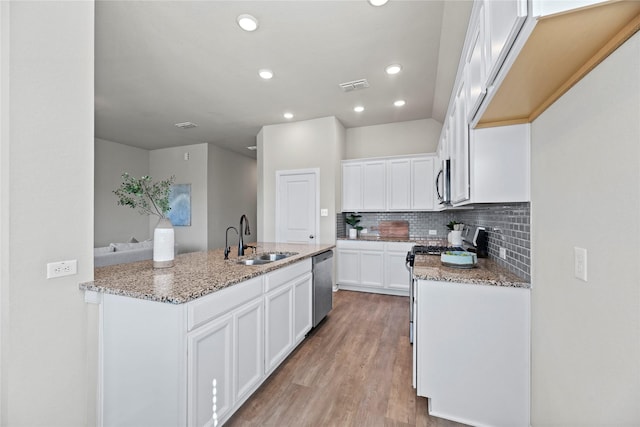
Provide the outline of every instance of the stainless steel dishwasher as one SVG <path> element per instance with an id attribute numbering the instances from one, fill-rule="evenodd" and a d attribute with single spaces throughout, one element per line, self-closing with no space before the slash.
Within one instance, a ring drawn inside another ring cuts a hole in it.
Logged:
<path id="1" fill-rule="evenodd" d="M 313 327 L 316 327 L 326 316 L 332 308 L 332 303 L 333 283 L 332 279 L 333 267 L 333 251 L 329 250 L 312 257 L 313 291 Z"/>

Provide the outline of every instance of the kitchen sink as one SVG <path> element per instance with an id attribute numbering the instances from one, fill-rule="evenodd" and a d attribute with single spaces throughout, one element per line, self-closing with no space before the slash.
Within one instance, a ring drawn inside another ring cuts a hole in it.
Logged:
<path id="1" fill-rule="evenodd" d="M 266 264 L 272 262 L 271 260 L 265 259 L 253 258 L 255 259 L 249 259 L 237 261 L 238 264 L 249 265 L 261 265 Z"/>
<path id="2" fill-rule="evenodd" d="M 237 263 L 245 265 L 261 265 L 276 261 L 281 260 L 296 254 L 297 253 L 265 253 L 254 256 L 254 258 L 237 261 Z"/>
<path id="3" fill-rule="evenodd" d="M 277 253 L 270 253 L 266 254 L 262 254 L 256 258 L 260 260 L 277 261 L 286 258 L 290 256 L 289 254 Z"/>

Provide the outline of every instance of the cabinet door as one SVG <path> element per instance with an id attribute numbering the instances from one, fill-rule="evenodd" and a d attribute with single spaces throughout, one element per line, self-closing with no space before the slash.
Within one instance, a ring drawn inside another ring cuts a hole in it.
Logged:
<path id="1" fill-rule="evenodd" d="M 409 210 L 411 207 L 411 159 L 395 159 L 388 161 L 387 165 L 388 179 L 388 195 L 387 193 L 388 202 L 387 206 L 388 210 Z"/>
<path id="2" fill-rule="evenodd" d="M 420 158 L 411 160 L 411 205 L 413 210 L 432 210 L 434 207 L 434 190 L 435 186 L 434 179 L 434 157 Z"/>
<path id="3" fill-rule="evenodd" d="M 358 285 L 360 282 L 360 255 L 358 250 L 348 249 L 337 249 L 337 284 L 354 285 Z"/>
<path id="4" fill-rule="evenodd" d="M 484 36 L 484 3 L 479 8 L 479 12 L 474 26 L 472 30 L 472 36 L 470 48 L 467 54 L 465 66 L 466 80 L 466 92 L 467 115 L 464 117 L 470 122 L 473 118 L 486 94 L 487 84 L 486 86 L 485 69 L 486 65 Z"/>
<path id="5" fill-rule="evenodd" d="M 217 415 L 216 419 L 224 419 L 228 414 L 233 404 L 232 396 L 233 350 L 232 338 L 233 316 L 227 315 L 200 328 L 187 336 L 188 354 L 188 375 L 189 381 L 187 398 L 188 412 L 187 419 L 189 427 L 214 426 L 214 414 Z M 217 403 L 212 403 L 214 395 Z M 158 375 L 162 375 L 161 371 Z"/>
<path id="6" fill-rule="evenodd" d="M 406 256 L 412 245 L 408 245 L 407 250 L 403 251 L 387 251 L 385 254 L 385 287 L 392 289 L 395 289 L 405 291 L 409 294 L 410 280 L 410 273 L 406 266 Z"/>
<path id="7" fill-rule="evenodd" d="M 363 199 L 362 164 L 358 163 L 344 163 L 342 166 L 342 207 L 343 211 L 357 211 L 362 209 Z"/>
<path id="8" fill-rule="evenodd" d="M 492 85 L 497 75 L 527 16 L 527 0 L 502 0 L 500 1 L 489 1 L 485 2 L 485 36 L 486 68 L 487 76 L 486 83 L 487 87 Z"/>
<path id="9" fill-rule="evenodd" d="M 363 210 L 376 211 L 386 209 L 386 161 L 381 160 L 379 161 L 371 161 L 363 163 Z"/>
<path id="10" fill-rule="evenodd" d="M 303 340 L 307 332 L 311 329 L 312 323 L 312 312 L 313 308 L 312 303 L 312 274 L 307 274 L 295 282 L 294 287 L 294 342 L 298 343 Z"/>
<path id="11" fill-rule="evenodd" d="M 468 123 L 466 118 L 465 99 L 465 81 L 462 79 L 455 100 L 453 113 L 455 120 L 454 124 L 455 132 L 454 131 L 453 152 L 451 158 L 451 171 L 452 181 L 451 185 L 452 197 L 452 203 L 459 203 L 468 200 L 470 195 L 469 190 L 469 162 Z"/>
<path id="12" fill-rule="evenodd" d="M 286 357 L 293 347 L 293 287 L 290 283 L 280 287 L 269 293 L 265 297 L 265 372 L 268 374 L 279 365 L 282 360 Z"/>
<path id="13" fill-rule="evenodd" d="M 360 284 L 365 286 L 378 287 L 382 287 L 384 284 L 384 251 L 360 251 Z"/>
<path id="14" fill-rule="evenodd" d="M 235 348 L 234 357 L 235 401 L 239 401 L 256 389 L 263 377 L 264 364 L 263 337 L 263 306 L 262 297 L 250 303 L 245 305 L 234 313 L 234 340 Z"/>

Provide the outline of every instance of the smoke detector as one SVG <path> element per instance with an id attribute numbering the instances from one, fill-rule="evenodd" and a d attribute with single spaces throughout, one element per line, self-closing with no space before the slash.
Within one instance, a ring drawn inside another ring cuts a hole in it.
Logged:
<path id="1" fill-rule="evenodd" d="M 365 79 L 361 79 L 349 82 L 341 83 L 339 85 L 343 90 L 344 92 L 348 92 L 356 90 L 363 89 L 370 87 L 369 82 Z"/>
<path id="2" fill-rule="evenodd" d="M 182 129 L 188 129 L 197 127 L 197 124 L 190 122 L 184 122 L 180 123 L 176 123 L 175 126 Z"/>

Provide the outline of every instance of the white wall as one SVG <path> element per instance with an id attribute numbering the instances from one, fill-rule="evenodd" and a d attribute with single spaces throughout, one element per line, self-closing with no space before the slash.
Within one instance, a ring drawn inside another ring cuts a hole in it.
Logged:
<path id="1" fill-rule="evenodd" d="M 336 235 L 335 230 L 336 213 L 340 208 L 337 202 L 336 190 L 341 179 L 341 168 L 338 159 L 344 143 L 341 139 L 344 135 L 341 124 L 334 116 L 311 120 L 263 127 L 257 137 L 258 157 L 258 218 L 259 224 L 258 241 L 275 241 L 275 174 L 277 170 L 286 170 L 320 168 L 320 208 L 328 209 L 328 217 L 320 217 L 320 230 L 319 243 L 334 243 Z"/>
<path id="2" fill-rule="evenodd" d="M 418 120 L 346 129 L 345 159 L 351 159 L 429 153 L 436 152 L 442 126 L 441 122 L 431 119 Z"/>
<path id="3" fill-rule="evenodd" d="M 2 297 L 2 426 L 95 426 L 97 354 L 96 328 L 97 308 L 84 302 L 78 283 L 93 279 L 93 113 L 94 3 L 88 2 L 2 2 L 3 18 L 9 13 L 10 25 L 4 20 L 1 28 L 3 43 L 9 37 L 10 52 L 1 51 L 2 87 L 10 90 L 8 109 L 2 108 L 2 154 L 9 154 L 8 175 L 3 161 L 2 202 L 8 201 L 10 235 L 2 234 L 2 263 L 8 260 L 8 273 L 3 264 Z M 78 275 L 46 280 L 46 263 L 72 259 L 78 260 Z M 4 127 L 9 124 L 8 138 Z"/>
<path id="4" fill-rule="evenodd" d="M 210 144 L 209 148 L 208 169 L 209 173 L 208 180 L 208 244 L 210 249 L 223 248 L 225 243 L 225 232 L 228 226 L 234 226 L 239 231 L 239 222 L 242 214 L 246 214 L 249 220 L 251 235 L 243 237 L 244 242 L 255 242 L 258 234 L 256 193 L 257 189 L 256 160 Z M 230 229 L 229 234 L 229 244 L 232 248 L 232 254 L 237 253 L 233 248 L 237 247 L 238 235 Z"/>
<path id="5" fill-rule="evenodd" d="M 174 226 L 175 238 L 179 253 L 207 250 L 208 238 L 207 189 L 208 144 L 198 144 L 193 145 L 154 150 L 149 152 L 150 175 L 154 181 L 167 179 L 173 175 L 176 177 L 174 184 L 191 184 L 191 226 Z M 159 218 L 153 216 L 149 218 L 150 233 L 157 224 Z M 185 160 L 184 155 L 189 152 L 189 160 Z"/>
<path id="6" fill-rule="evenodd" d="M 640 426 L 640 248 L 638 241 L 640 230 L 640 35 L 636 34 L 554 104 L 532 124 L 531 152 L 532 156 L 531 212 L 532 234 L 532 426 Z M 574 278 L 573 246 L 586 248 L 588 252 L 588 283 Z"/>
<path id="7" fill-rule="evenodd" d="M 94 238 L 94 247 L 106 246 L 110 243 L 117 242 L 127 242 L 132 236 L 141 241 L 152 237 L 149 231 L 149 220 L 147 216 L 139 214 L 137 210 L 117 205 L 117 198 L 112 192 L 120 186 L 122 181 L 121 176 L 124 171 L 137 178 L 149 174 L 149 151 L 105 140 L 95 139 L 95 184 L 94 201 L 95 215 Z"/>

